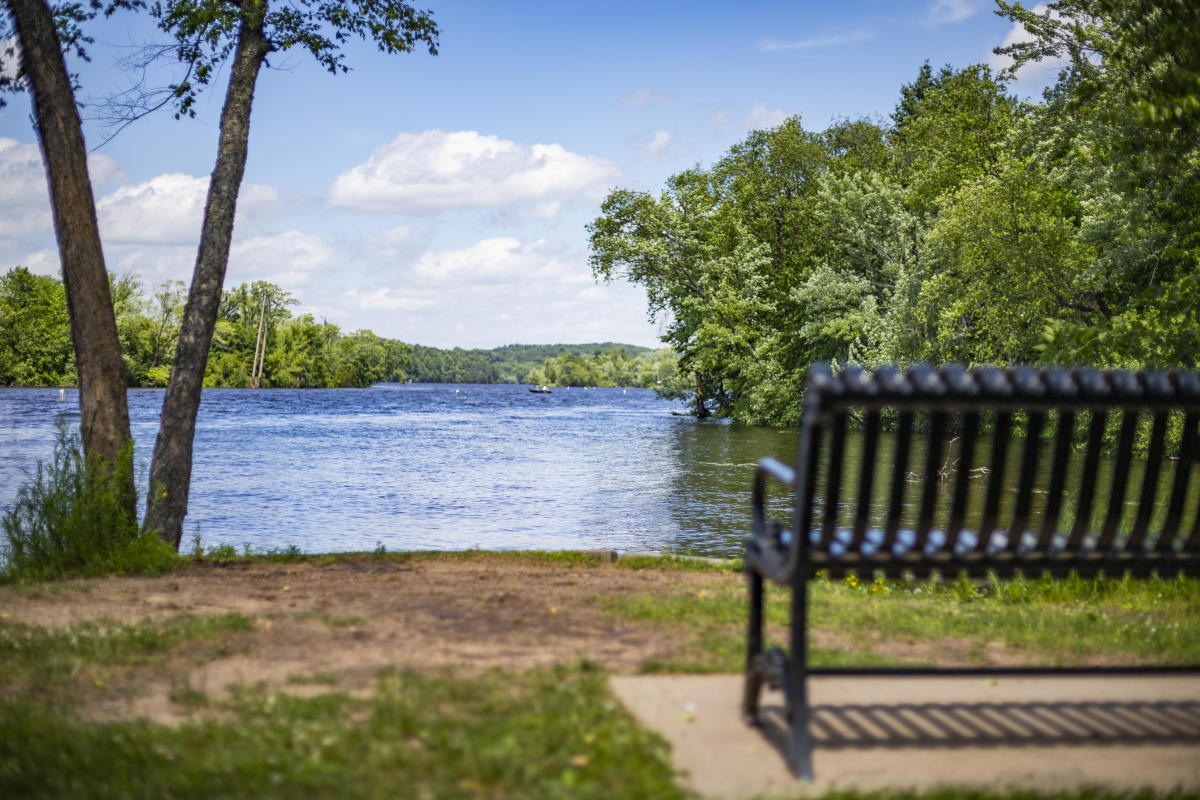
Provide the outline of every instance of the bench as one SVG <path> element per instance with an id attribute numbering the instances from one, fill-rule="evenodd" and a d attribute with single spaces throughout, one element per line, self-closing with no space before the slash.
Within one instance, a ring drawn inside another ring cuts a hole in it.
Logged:
<path id="1" fill-rule="evenodd" d="M 746 539 L 745 565 L 749 584 L 749 632 L 742 713 L 750 724 L 759 723 L 759 699 L 764 684 L 783 689 L 789 763 L 796 777 L 811 780 L 813 740 L 807 682 L 811 675 L 1062 673 L 1196 671 L 1196 667 L 1153 666 L 1125 667 L 814 668 L 807 663 L 808 583 L 820 575 L 834 579 L 881 574 L 890 578 L 1052 576 L 1200 576 L 1200 510 L 1195 509 L 1200 456 L 1200 373 L 978 368 L 845 369 L 836 374 L 820 363 L 808 372 L 795 469 L 769 457 L 759 462 L 753 486 L 752 535 Z M 789 649 L 764 649 L 764 580 L 791 587 Z M 792 495 L 791 525 L 768 519 L 769 490 L 783 485 Z"/>

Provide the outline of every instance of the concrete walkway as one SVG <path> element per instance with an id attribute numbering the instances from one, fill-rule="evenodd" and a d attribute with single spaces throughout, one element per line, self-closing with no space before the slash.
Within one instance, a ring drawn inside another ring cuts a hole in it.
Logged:
<path id="1" fill-rule="evenodd" d="M 782 755 L 782 697 L 774 692 L 765 693 L 763 728 L 745 726 L 739 715 L 741 676 L 616 676 L 610 681 L 615 694 L 642 724 L 664 736 L 672 744 L 674 764 L 690 787 L 707 797 L 806 796 L 840 788 L 926 789 L 941 785 L 1058 790 L 1096 784 L 1115 789 L 1148 787 L 1200 789 L 1200 676 L 1140 677 L 965 678 L 953 677 L 818 677 L 810 680 L 816 743 L 813 784 L 799 783 L 788 773 Z"/>

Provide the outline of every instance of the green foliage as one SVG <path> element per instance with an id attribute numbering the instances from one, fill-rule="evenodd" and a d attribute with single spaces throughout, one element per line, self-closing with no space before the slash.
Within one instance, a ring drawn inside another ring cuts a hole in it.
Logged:
<path id="1" fill-rule="evenodd" d="M 1200 347 L 1200 6 L 1185 0 L 1060 0 L 1033 11 L 1001 1 L 998 13 L 1025 26 L 1032 39 L 999 50 L 1015 58 L 1014 68 L 995 75 L 988 66 L 920 68 L 915 80 L 904 86 L 888 125 L 868 120 L 840 121 L 819 133 L 805 131 L 796 117 L 771 130 L 753 132 L 710 168 L 694 167 L 669 178 L 660 196 L 619 188 L 610 192 L 589 228 L 592 270 L 598 279 L 624 278 L 646 287 L 651 317 L 664 320 L 665 340 L 679 353 L 679 373 L 690 376 L 696 413 L 712 412 L 753 423 L 793 423 L 797 418 L 805 369 L 816 360 L 847 363 L 1088 364 L 1105 367 L 1195 368 Z M 1049 56 L 1068 64 L 1041 103 L 1017 102 L 1007 85 L 1021 65 Z"/>
<path id="2" fill-rule="evenodd" d="M 462 383 L 528 383 L 579 386 L 616 386 L 672 389 L 675 357 L 669 349 L 651 350 L 647 348 L 605 342 L 576 345 L 509 345 L 489 350 L 440 349 L 415 345 L 404 373 L 407 379 L 416 382 Z"/>
<path id="3" fill-rule="evenodd" d="M 139 531 L 137 520 L 130 513 L 115 475 L 126 474 L 132 455 L 132 447 L 128 447 L 115 471 L 100 463 L 86 463 L 79 434 L 61 425 L 53 457 L 49 464 L 40 463 L 31 481 L 20 488 L 16 500 L 0 521 L 5 537 L 3 556 L 5 573 L 9 579 L 40 580 L 75 574 L 146 574 L 167 570 L 177 562 L 174 552 L 154 531 Z"/>
<path id="4" fill-rule="evenodd" d="M 270 298 L 269 313 L 265 322 L 266 346 L 262 384 L 267 387 L 304 388 L 366 387 L 378 382 L 404 380 L 413 346 L 363 330 L 345 334 L 335 325 L 315 321 L 311 315 L 293 317 L 289 308 L 298 302 L 278 286 L 260 281 L 227 290 L 223 295 L 205 376 L 206 387 L 249 387 L 264 298 Z M 69 319 L 62 282 L 16 267 L 0 278 L 0 385 L 73 385 L 76 381 Z M 165 386 L 169 378 L 186 299 L 185 287 L 179 280 L 155 285 L 147 292 L 134 276 L 109 279 L 127 379 L 131 386 Z"/>
<path id="5" fill-rule="evenodd" d="M 61 281 L 32 273 L 24 267 L 15 267 L 0 278 L 0 385 L 49 386 L 69 385 L 75 381 L 74 353 L 64 287 Z"/>
<path id="6" fill-rule="evenodd" d="M 527 375 L 527 382 L 546 385 L 577 386 L 637 387 L 660 389 L 661 393 L 670 395 L 673 391 L 676 378 L 676 357 L 670 348 L 643 352 L 635 357 L 627 346 L 619 345 L 593 352 L 589 358 L 578 352 L 567 352 L 555 358 L 547 358 L 541 366 Z"/>

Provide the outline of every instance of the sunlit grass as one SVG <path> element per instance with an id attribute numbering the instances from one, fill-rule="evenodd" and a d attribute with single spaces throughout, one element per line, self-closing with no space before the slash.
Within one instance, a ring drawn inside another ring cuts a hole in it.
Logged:
<path id="1" fill-rule="evenodd" d="M 1029 664 L 1073 664 L 1091 660 L 1172 664 L 1200 663 L 1200 581 L 1189 579 L 1020 579 L 984 582 L 957 581 L 907 582 L 850 579 L 844 581 L 818 580 L 810 586 L 810 627 L 850 640 L 846 646 L 810 650 L 811 664 L 825 666 L 873 666 L 901 661 L 884 646 L 887 641 L 932 642 L 951 639 L 963 641 L 981 664 L 985 645 L 998 642 L 1023 655 Z M 747 605 L 745 581 L 731 581 L 651 593 L 594 597 L 591 601 L 615 617 L 690 633 L 689 642 L 676 658 L 645 664 L 648 671 L 737 672 L 744 666 Z M 766 594 L 766 618 L 769 630 L 784 637 L 789 618 L 790 592 L 771 586 Z"/>
<path id="2" fill-rule="evenodd" d="M 152 667 L 162 663 L 169 654 L 188 645 L 208 648 L 200 654 L 209 657 L 230 652 L 238 637 L 254 629 L 254 621 L 237 613 L 218 616 L 180 616 L 161 621 L 145 620 L 133 623 L 119 623 L 106 620 L 81 623 L 62 629 L 7 623 L 0 625 L 0 694 L 9 695 L 20 694 L 60 705 L 69 703 L 81 688 L 103 687 L 108 675 L 108 667 Z"/>
<path id="3" fill-rule="evenodd" d="M 373 697 L 359 698 L 335 693 L 309 698 L 246 690 L 219 704 L 219 711 L 175 729 L 142 721 L 92 724 L 24 702 L 0 702 L 0 797 L 387 797 L 670 798 L 687 796 L 674 782 L 664 740 L 641 729 L 609 695 L 603 674 L 582 664 L 526 673 L 491 673 L 472 679 L 389 671 L 380 674 Z M 195 704 L 197 698 L 181 695 L 179 701 Z"/>

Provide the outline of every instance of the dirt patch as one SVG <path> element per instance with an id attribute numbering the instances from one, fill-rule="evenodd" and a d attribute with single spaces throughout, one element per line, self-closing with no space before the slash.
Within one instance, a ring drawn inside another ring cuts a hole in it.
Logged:
<path id="1" fill-rule="evenodd" d="M 634 570 L 607 565 L 577 567 L 500 557 L 401 559 L 362 556 L 328 563 L 237 563 L 221 566 L 198 566 L 163 577 L 72 580 L 31 588 L 0 587 L 0 621 L 60 628 L 101 619 L 125 622 L 188 615 L 242 614 L 254 621 L 253 631 L 232 636 L 225 654 L 175 652 L 171 663 L 149 675 L 110 676 L 109 690 L 88 710 L 93 718 L 141 716 L 163 723 L 178 721 L 183 708 L 170 698 L 182 688 L 220 699 L 235 687 L 262 687 L 308 694 L 333 690 L 355 692 L 369 689 L 380 669 L 454 670 L 467 676 L 494 668 L 520 670 L 585 659 L 619 673 L 633 672 L 646 661 L 663 658 L 678 650 L 687 634 L 668 635 L 647 625 L 616 621 L 587 601 L 593 596 L 680 590 L 738 578 L 730 575 L 666 570 Z"/>
<path id="2" fill-rule="evenodd" d="M 741 591 L 743 580 L 738 574 L 652 568 L 637 570 L 610 563 L 587 566 L 492 554 L 457 557 L 377 557 L 369 555 L 288 563 L 250 562 L 194 566 L 162 577 L 71 580 L 28 587 L 0 587 L 0 623 L 20 623 L 61 629 L 87 621 L 130 622 L 237 613 L 253 621 L 249 630 L 178 648 L 153 668 L 106 668 L 101 675 L 80 675 L 81 713 L 97 720 L 142 716 L 161 723 L 179 722 L 191 713 L 181 694 L 220 700 L 242 687 L 307 695 L 333 691 L 369 693 L 381 668 L 450 671 L 469 677 L 490 669 L 522 670 L 587 659 L 617 674 L 630 674 L 649 663 L 686 662 L 699 634 L 685 625 L 667 626 L 620 620 L 593 598 Z M 817 628 L 811 632 L 813 647 L 846 651 L 867 650 L 899 661 L 948 665 L 1013 664 L 1029 657 L 1000 643 L 965 639 L 908 640 Z M 768 635 L 786 641 L 786 630 L 772 624 Z"/>

